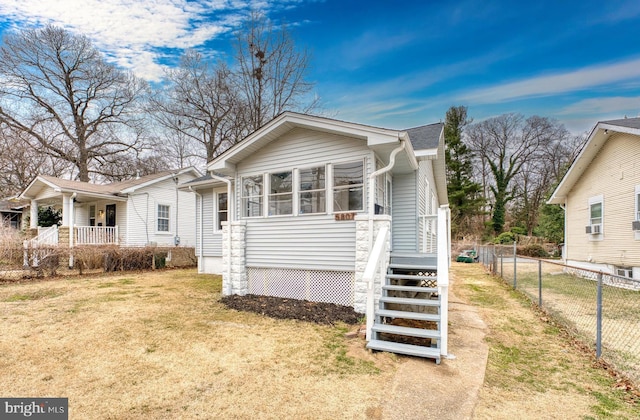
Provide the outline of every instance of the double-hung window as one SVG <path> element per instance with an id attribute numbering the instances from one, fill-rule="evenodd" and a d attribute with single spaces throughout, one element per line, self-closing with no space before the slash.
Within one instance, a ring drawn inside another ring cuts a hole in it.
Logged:
<path id="1" fill-rule="evenodd" d="M 216 224 L 216 228 L 218 231 L 222 230 L 222 222 L 228 221 L 228 195 L 225 191 L 224 193 L 220 192 L 221 193 L 217 193 L 217 199 Z"/>
<path id="2" fill-rule="evenodd" d="M 635 189 L 635 221 L 640 221 L 640 186 L 636 186 Z"/>
<path id="3" fill-rule="evenodd" d="M 589 219 L 589 224 L 587 227 L 587 233 L 590 233 L 592 240 L 601 240 L 604 238 L 602 237 L 604 226 L 604 200 L 603 195 L 600 195 L 589 198 L 589 205 L 588 209 Z"/>
<path id="4" fill-rule="evenodd" d="M 590 204 L 590 223 L 592 226 L 595 225 L 601 225 L 602 221 L 602 202 L 598 202 Z"/>
<path id="5" fill-rule="evenodd" d="M 242 189 L 241 193 L 243 210 L 243 217 L 253 217 L 262 216 L 263 200 L 263 175 L 258 175 L 256 176 L 242 177 Z"/>
<path id="6" fill-rule="evenodd" d="M 326 173 L 324 165 L 319 167 L 309 168 L 299 170 L 299 214 L 325 213 L 326 209 L 326 194 L 325 183 L 326 179 L 325 175 Z"/>
<path id="7" fill-rule="evenodd" d="M 363 186 L 364 174 L 364 165 L 362 160 L 360 161 L 333 165 L 333 204 L 335 212 L 342 212 L 363 210 L 364 198 L 364 190 Z"/>
<path id="8" fill-rule="evenodd" d="M 292 171 L 287 171 L 283 172 L 273 173 L 269 174 L 269 192 L 268 199 L 269 215 L 291 215 L 293 212 L 293 180 Z"/>
<path id="9" fill-rule="evenodd" d="M 157 232 L 169 232 L 170 220 L 170 206 L 168 205 L 158 204 L 157 209 Z"/>
<path id="10" fill-rule="evenodd" d="M 90 205 L 89 208 L 89 226 L 96 226 L 96 205 Z"/>

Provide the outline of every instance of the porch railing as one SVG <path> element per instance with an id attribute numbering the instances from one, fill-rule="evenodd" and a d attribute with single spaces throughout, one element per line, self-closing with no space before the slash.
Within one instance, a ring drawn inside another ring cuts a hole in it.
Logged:
<path id="1" fill-rule="evenodd" d="M 366 322 L 366 339 L 368 342 L 371 338 L 371 333 L 374 322 L 375 302 L 374 292 L 376 287 L 375 283 L 376 277 L 380 278 L 384 278 L 388 262 L 384 258 L 386 250 L 387 239 L 389 232 L 388 227 L 384 226 L 379 231 L 371 252 L 364 272 L 363 279 L 367 284 Z"/>
<path id="2" fill-rule="evenodd" d="M 113 227 L 91 226 L 80 226 L 75 228 L 76 235 L 75 238 L 75 245 L 95 245 L 118 244 L 118 226 Z"/>
<path id="3" fill-rule="evenodd" d="M 421 215 L 422 223 L 422 235 L 421 248 L 420 252 L 427 253 L 436 253 L 438 244 L 437 234 L 438 214 L 433 214 L 431 215 Z"/>

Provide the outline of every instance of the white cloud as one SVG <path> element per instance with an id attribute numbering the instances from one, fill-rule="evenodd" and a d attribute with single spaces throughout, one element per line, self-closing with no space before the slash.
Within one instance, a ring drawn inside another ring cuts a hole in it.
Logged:
<path id="1" fill-rule="evenodd" d="M 0 0 L 0 14 L 17 28 L 50 23 L 89 37 L 96 46 L 116 62 L 135 71 L 138 75 L 149 80 L 157 80 L 161 75 L 161 67 L 158 63 L 159 49 L 166 48 L 184 49 L 198 46 L 232 29 L 240 20 L 238 15 L 247 12 L 251 2 L 215 0 L 66 0 L 62 1 L 50 0 Z M 264 2 L 263 8 L 268 8 L 268 2 Z"/>
<path id="2" fill-rule="evenodd" d="M 600 116 L 613 114 L 621 117 L 625 115 L 634 116 L 640 112 L 640 97 L 602 97 L 586 99 L 576 102 L 558 111 L 558 115 L 595 115 Z"/>
<path id="3" fill-rule="evenodd" d="M 557 74 L 537 77 L 475 90 L 459 95 L 459 100 L 476 104 L 486 104 L 535 97 L 549 96 L 563 93 L 579 91 L 614 83 L 636 79 L 640 79 L 640 58 L 629 61 L 606 65 L 593 66 L 578 70 Z"/>

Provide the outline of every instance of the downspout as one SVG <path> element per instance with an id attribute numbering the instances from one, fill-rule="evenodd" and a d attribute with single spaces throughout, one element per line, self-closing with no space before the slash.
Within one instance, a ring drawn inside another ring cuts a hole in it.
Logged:
<path id="1" fill-rule="evenodd" d="M 200 208 L 199 223 L 200 227 L 199 232 L 200 232 L 199 239 L 200 243 L 199 250 L 199 264 L 198 269 L 199 273 L 203 273 L 203 264 L 204 266 L 203 257 L 203 199 L 201 194 L 194 190 L 191 185 L 187 188 L 199 198 L 200 202 Z"/>
<path id="2" fill-rule="evenodd" d="M 69 268 L 73 268 L 74 262 L 74 258 L 72 249 L 74 245 L 74 234 L 75 218 L 74 203 L 77 196 L 76 191 L 71 195 L 70 200 L 69 209 L 70 213 L 69 218 L 69 246 L 70 250 L 69 257 Z"/>
<path id="3" fill-rule="evenodd" d="M 228 255 L 227 272 L 228 277 L 227 287 L 230 288 L 231 286 L 231 257 L 232 221 L 235 219 L 234 214 L 234 206 L 233 204 L 235 200 L 232 199 L 232 180 L 218 176 L 211 173 L 210 176 L 215 180 L 223 182 L 227 184 L 228 221 L 227 248 Z M 222 291 L 227 295 L 231 294 L 231 290 Z"/>
<path id="4" fill-rule="evenodd" d="M 397 154 L 406 148 L 406 133 L 402 133 L 397 136 L 400 142 L 400 146 L 393 150 L 390 156 L 388 165 L 375 171 L 369 175 L 369 200 L 368 211 L 369 215 L 368 222 L 368 233 L 369 237 L 368 246 L 369 253 L 370 253 L 373 245 L 373 221 L 375 209 L 375 178 L 381 174 L 388 172 L 395 166 L 395 159 Z"/>

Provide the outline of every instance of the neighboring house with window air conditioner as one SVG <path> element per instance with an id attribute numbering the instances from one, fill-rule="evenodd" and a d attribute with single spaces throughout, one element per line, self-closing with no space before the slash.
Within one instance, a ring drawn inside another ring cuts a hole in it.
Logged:
<path id="1" fill-rule="evenodd" d="M 640 117 L 598 122 L 591 132 L 584 147 L 550 198 L 549 203 L 561 205 L 565 211 L 565 241 L 563 257 L 567 264 L 584 268 L 602 271 L 629 278 L 640 279 Z"/>

